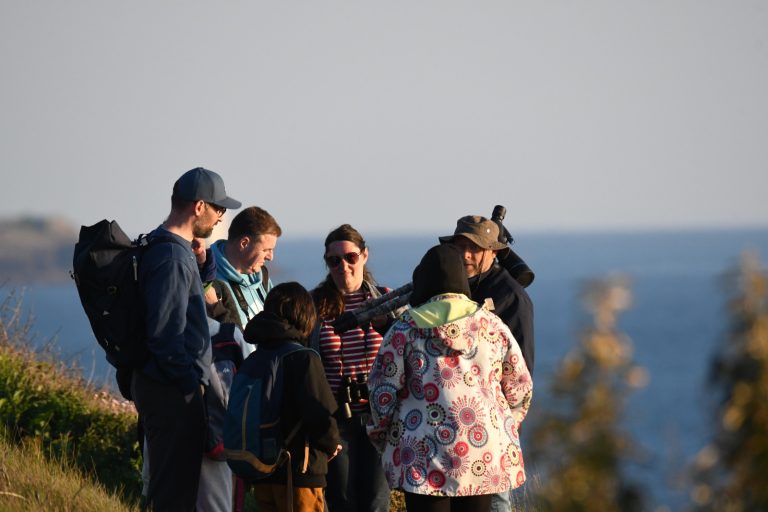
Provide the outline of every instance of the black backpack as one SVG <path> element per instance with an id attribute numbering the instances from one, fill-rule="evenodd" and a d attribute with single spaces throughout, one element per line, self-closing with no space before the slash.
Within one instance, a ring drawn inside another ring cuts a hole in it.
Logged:
<path id="1" fill-rule="evenodd" d="M 128 237 L 116 222 L 105 219 L 92 226 L 82 226 L 74 249 L 72 277 L 75 281 L 81 302 L 98 343 L 105 351 L 107 361 L 118 370 L 118 382 L 122 395 L 129 399 L 130 372 L 125 371 L 141 366 L 150 357 L 146 343 L 144 306 L 139 287 L 139 268 L 144 251 L 149 247 L 149 238 L 144 235 L 133 241 Z M 169 237 L 157 237 L 153 241 L 174 241 Z"/>

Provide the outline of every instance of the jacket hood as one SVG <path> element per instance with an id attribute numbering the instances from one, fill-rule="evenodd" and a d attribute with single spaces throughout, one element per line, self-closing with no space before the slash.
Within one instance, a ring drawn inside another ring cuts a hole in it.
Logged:
<path id="1" fill-rule="evenodd" d="M 470 295 L 470 290 L 462 257 L 458 251 L 451 245 L 438 245 L 429 249 L 423 257 L 419 264 L 414 270 L 412 278 L 413 288 L 409 301 L 412 306 L 418 306 L 426 302 L 432 297 L 440 294 L 451 293 Z"/>
<path id="2" fill-rule="evenodd" d="M 245 329 L 244 336 L 245 340 L 254 344 L 263 344 L 280 343 L 290 341 L 295 341 L 306 346 L 306 338 L 296 328 L 291 325 L 284 319 L 273 313 L 262 311 L 249 321 Z"/>
<path id="3" fill-rule="evenodd" d="M 461 334 L 467 330 L 477 330 L 474 315 L 481 307 L 463 294 L 448 293 L 435 296 L 424 304 L 418 307 L 410 309 L 406 314 L 410 316 L 412 322 L 417 329 L 430 331 L 430 337 L 433 343 L 442 345 L 454 351 L 466 353 L 472 350 L 474 345 L 474 337 L 468 337 Z"/>
<path id="4" fill-rule="evenodd" d="M 211 250 L 216 258 L 217 274 L 228 281 L 234 282 L 244 287 L 248 287 L 261 282 L 262 279 L 261 272 L 253 274 L 243 274 L 239 272 L 234 268 L 226 257 L 225 248 L 227 241 L 225 238 L 217 241 L 211 245 Z"/>

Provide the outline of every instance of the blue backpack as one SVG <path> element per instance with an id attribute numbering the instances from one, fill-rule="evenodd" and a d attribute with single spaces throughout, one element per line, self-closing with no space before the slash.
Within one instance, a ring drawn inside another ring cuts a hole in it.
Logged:
<path id="1" fill-rule="evenodd" d="M 280 414 L 283 398 L 283 357 L 300 350 L 312 350 L 294 342 L 289 342 L 280 345 L 278 349 L 268 350 L 260 347 L 246 358 L 235 376 L 230 393 L 223 430 L 224 452 L 228 465 L 234 473 L 248 481 L 256 481 L 271 475 L 291 459 L 286 446 L 299 431 L 301 423 L 297 424 L 284 440 L 281 431 Z"/>

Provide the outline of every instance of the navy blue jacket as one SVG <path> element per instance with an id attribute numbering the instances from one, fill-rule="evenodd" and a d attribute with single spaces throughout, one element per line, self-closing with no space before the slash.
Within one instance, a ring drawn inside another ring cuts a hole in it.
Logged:
<path id="1" fill-rule="evenodd" d="M 521 349 L 525 361 L 530 373 L 533 374 L 534 364 L 534 352 L 533 306 L 529 296 L 523 287 L 503 268 L 496 263 L 489 270 L 482 274 L 469 279 L 472 300 L 480 304 L 487 298 L 493 299 L 495 309 L 493 311 L 508 326 Z"/>
<path id="2" fill-rule="evenodd" d="M 147 343 L 151 355 L 149 361 L 139 370 L 144 374 L 163 383 L 175 385 L 183 395 L 191 393 L 201 384 L 208 385 L 209 373 L 212 360 L 209 330 L 201 281 L 196 260 L 188 241 L 168 231 L 161 226 L 149 234 L 150 246 L 144 254 L 140 268 L 139 280 L 145 305 Z M 175 241 L 151 241 L 156 236 L 175 239 Z"/>

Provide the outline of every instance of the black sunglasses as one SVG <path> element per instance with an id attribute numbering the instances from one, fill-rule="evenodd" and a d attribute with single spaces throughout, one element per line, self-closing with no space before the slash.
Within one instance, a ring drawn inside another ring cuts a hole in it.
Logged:
<path id="1" fill-rule="evenodd" d="M 362 253 L 358 252 L 349 252 L 342 256 L 332 255 L 326 255 L 324 258 L 326 262 L 329 267 L 334 268 L 341 264 L 342 259 L 351 265 L 357 264 Z"/>
<path id="2" fill-rule="evenodd" d="M 211 208 L 217 213 L 219 217 L 221 217 L 226 213 L 226 209 L 227 208 L 216 205 L 215 204 L 206 202 L 207 205 Z"/>

